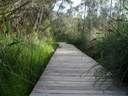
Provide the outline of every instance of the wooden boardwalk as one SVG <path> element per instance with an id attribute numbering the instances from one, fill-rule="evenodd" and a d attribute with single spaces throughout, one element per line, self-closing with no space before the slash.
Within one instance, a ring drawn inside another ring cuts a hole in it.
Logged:
<path id="1" fill-rule="evenodd" d="M 60 43 L 60 47 L 56 50 L 55 54 L 54 54 L 45 70 L 45 71 L 40 78 L 33 90 L 30 96 L 128 96 L 128 91 L 126 87 L 119 86 L 115 80 L 114 83 L 112 78 L 105 79 L 107 80 L 103 82 L 100 79 L 96 84 L 95 83 L 96 80 L 95 73 L 98 68 L 93 68 L 89 71 L 90 68 L 96 64 L 96 61 L 95 61 L 83 53 L 75 47 L 72 45 L 64 43 Z M 95 86 L 93 85 L 95 84 Z"/>

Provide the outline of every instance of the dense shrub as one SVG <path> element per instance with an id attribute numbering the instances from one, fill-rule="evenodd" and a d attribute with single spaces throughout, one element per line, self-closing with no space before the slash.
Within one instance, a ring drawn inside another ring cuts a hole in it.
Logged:
<path id="1" fill-rule="evenodd" d="M 96 50 L 99 50 L 101 55 L 99 59 L 98 60 L 99 63 L 104 67 L 107 72 L 111 72 L 112 73 L 114 77 L 118 78 L 121 82 L 124 81 L 122 82 L 127 82 L 128 80 L 128 34 L 127 32 L 119 31 L 114 32 L 116 33 L 107 34 L 109 35 L 96 42 Z"/>
<path id="2" fill-rule="evenodd" d="M 97 37 L 97 38 L 90 41 L 86 40 L 86 37 L 84 41 L 80 38 L 73 41 L 73 42 L 69 39 L 68 43 L 69 42 L 73 44 L 85 53 L 87 54 L 96 60 L 99 64 L 103 66 L 100 72 L 96 74 L 101 78 L 111 73 L 114 78 L 119 79 L 120 82 L 125 83 L 127 82 L 128 84 L 128 34 L 127 23 L 120 23 L 120 26 L 115 25 L 117 24 L 112 25 L 111 23 L 111 32 L 107 32 L 103 37 Z M 88 44 L 85 42 L 89 42 Z M 100 73 L 102 74 L 99 74 Z"/>

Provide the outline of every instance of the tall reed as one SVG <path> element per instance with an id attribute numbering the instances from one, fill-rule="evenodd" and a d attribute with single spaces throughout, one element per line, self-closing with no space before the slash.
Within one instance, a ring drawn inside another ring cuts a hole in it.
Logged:
<path id="1" fill-rule="evenodd" d="M 47 38 L 38 38 L 38 36 L 29 35 L 24 37 L 22 36 L 18 38 L 15 38 L 8 35 L 2 34 L 0 34 L 0 96 L 28 96 L 35 84 L 41 74 L 45 68 L 56 47 L 56 43 L 51 39 L 52 40 L 48 40 Z"/>

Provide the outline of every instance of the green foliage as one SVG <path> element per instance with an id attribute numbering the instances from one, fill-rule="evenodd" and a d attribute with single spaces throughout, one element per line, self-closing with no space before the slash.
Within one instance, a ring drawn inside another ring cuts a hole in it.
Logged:
<path id="1" fill-rule="evenodd" d="M 27 45 L 15 38 L 12 38 L 13 42 L 7 45 L 7 46 L 11 46 L 16 44 L 20 44 L 26 46 L 27 46 Z"/>
<path id="2" fill-rule="evenodd" d="M 115 78 L 120 80 L 120 82 L 126 82 L 128 83 L 128 37 L 128 28 L 127 30 L 128 23 L 124 23 L 128 21 L 127 16 L 124 11 L 123 8 L 128 11 L 128 8 L 125 6 L 121 6 L 122 4 L 125 5 L 126 1 L 120 1 L 122 2 L 117 1 L 115 4 L 111 4 L 111 6 L 109 6 L 110 1 L 108 1 L 104 0 L 100 2 L 92 0 L 86 2 L 86 0 L 83 0 L 83 4 L 79 5 L 77 17 L 71 15 L 73 15 L 73 9 L 71 9 L 64 14 L 64 13 L 59 14 L 59 21 L 58 19 L 59 24 L 56 24 L 60 27 L 55 31 L 58 32 L 57 41 L 65 41 L 73 44 L 81 50 L 96 60 L 103 66 L 101 70 L 97 75 L 101 78 L 105 76 L 102 75 L 111 75 Z M 85 11 L 81 10 L 79 9 L 84 9 L 85 7 Z M 100 9 L 96 7 L 101 6 Z M 82 15 L 83 13 L 85 16 L 84 18 Z M 86 10 L 87 14 L 84 14 Z M 97 10 L 101 9 L 100 10 L 100 11 Z M 122 21 L 126 20 L 125 21 L 125 22 Z M 119 5 L 120 2 L 120 7 Z"/>
<path id="3" fill-rule="evenodd" d="M 128 12 L 128 8 L 127 7 L 123 5 L 123 6 Z"/>
<path id="4" fill-rule="evenodd" d="M 82 41 L 78 39 L 78 40 L 74 42 L 75 47 L 76 46 L 84 52 L 95 59 L 96 60 L 97 60 L 99 64 L 103 66 L 101 69 L 100 73 L 97 73 L 98 77 L 102 78 L 102 77 L 106 76 L 111 75 L 115 78 L 119 80 L 122 83 L 127 83 L 128 79 L 128 47 L 128 42 L 127 23 L 122 23 L 124 24 L 120 24 L 119 28 L 117 27 L 116 29 L 116 25 L 111 25 L 112 32 L 110 33 L 108 33 L 103 37 L 91 40 L 89 45 L 86 45 L 86 41 L 83 45 L 82 42 Z M 102 74 L 103 73 L 105 74 Z"/>
<path id="5" fill-rule="evenodd" d="M 28 96 L 35 84 L 39 77 L 42 73 L 48 62 L 56 47 L 56 43 L 52 40 L 48 40 L 45 38 L 39 38 L 36 36 L 28 35 L 30 36 L 20 37 L 19 39 L 10 37 L 11 36 L 5 35 L 0 35 L 0 75 L 0 96 L 12 96 L 13 93 L 13 96 Z M 7 41 L 9 42 L 6 42 Z"/>
<path id="6" fill-rule="evenodd" d="M 127 82 L 128 78 L 128 64 L 127 66 L 128 62 L 128 36 L 127 32 L 120 31 L 113 34 L 110 34 L 104 38 L 100 39 L 102 40 L 97 41 L 96 45 L 95 46 L 97 50 L 100 50 L 100 54 L 102 54 L 100 58 L 98 60 L 99 63 L 104 67 L 107 72 L 111 72 L 115 78 L 117 78 L 122 82 Z"/>

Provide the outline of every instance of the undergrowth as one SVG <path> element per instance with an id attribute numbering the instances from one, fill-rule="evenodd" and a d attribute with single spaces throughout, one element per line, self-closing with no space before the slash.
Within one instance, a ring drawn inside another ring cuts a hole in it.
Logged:
<path id="1" fill-rule="evenodd" d="M 110 72 L 112 73 L 113 77 L 119 79 L 120 82 L 123 83 L 128 83 L 128 34 L 125 30 L 124 32 L 121 28 L 121 30 L 116 30 L 112 31 L 115 32 L 107 35 L 109 36 L 105 36 L 107 37 L 100 39 L 102 40 L 98 40 L 95 44 L 95 51 L 96 49 L 99 53 L 100 51 L 100 58 L 97 59 L 97 60 L 105 69 L 105 71 Z"/>
<path id="2" fill-rule="evenodd" d="M 101 78 L 108 75 L 109 74 L 113 76 L 113 78 L 119 79 L 118 80 L 122 83 L 128 83 L 128 42 L 127 23 L 126 24 L 122 23 L 118 29 L 115 25 L 111 26 L 112 32 L 110 33 L 108 32 L 104 37 L 95 39 L 96 40 L 89 41 L 89 45 L 86 45 L 86 41 L 84 44 L 83 41 L 80 39 L 78 39 L 74 42 L 70 42 L 70 39 L 69 42 L 73 44 L 85 53 L 87 54 L 96 60 L 99 64 L 103 66 L 100 71 L 101 74 L 97 73 L 96 75 L 97 75 Z"/>
<path id="3" fill-rule="evenodd" d="M 39 37 L 34 35 L 22 36 L 18 37 L 18 38 L 3 34 L 0 34 L 0 96 L 28 96 L 35 84 L 39 78 L 41 74 L 45 68 L 57 45 L 52 39 L 43 38 L 39 38 Z"/>

